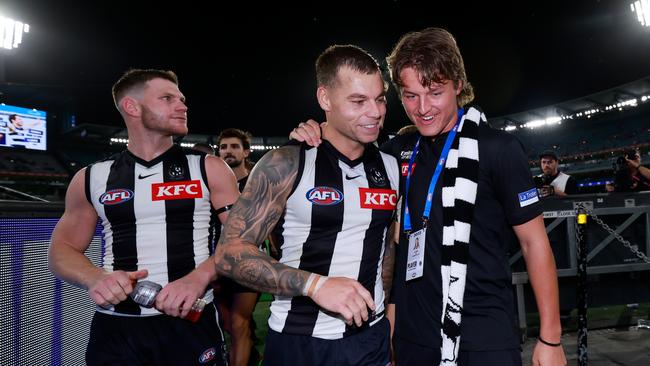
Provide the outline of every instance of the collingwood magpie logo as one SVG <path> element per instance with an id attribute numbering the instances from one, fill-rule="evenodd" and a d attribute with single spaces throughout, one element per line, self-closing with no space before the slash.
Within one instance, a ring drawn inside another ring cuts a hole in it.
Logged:
<path id="1" fill-rule="evenodd" d="M 375 184 L 380 187 L 382 187 L 386 186 L 386 178 L 383 173 L 378 170 L 374 168 L 370 169 L 369 179 Z"/>
<path id="2" fill-rule="evenodd" d="M 183 178 L 184 176 L 184 170 L 180 165 L 176 164 L 172 164 L 169 169 L 168 171 L 168 175 L 169 179 L 174 180 L 179 180 Z"/>

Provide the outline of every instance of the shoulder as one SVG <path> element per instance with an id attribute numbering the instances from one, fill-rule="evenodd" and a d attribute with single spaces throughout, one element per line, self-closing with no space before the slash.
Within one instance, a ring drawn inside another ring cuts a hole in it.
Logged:
<path id="1" fill-rule="evenodd" d="M 277 163 L 283 159 L 287 159 L 286 164 L 293 164 L 300 156 L 302 150 L 311 149 L 313 147 L 309 147 L 304 144 L 292 144 L 290 145 L 286 145 L 276 149 L 271 150 L 264 155 L 256 165 L 261 164 Z"/>
<path id="2" fill-rule="evenodd" d="M 401 135 L 398 135 L 387 141 L 380 146 L 380 150 L 384 153 L 388 154 L 392 156 L 398 160 L 404 158 L 404 155 L 409 153 L 413 148 L 420 135 L 417 131 L 412 132 Z"/>
<path id="3" fill-rule="evenodd" d="M 202 153 L 205 157 L 205 163 L 206 169 L 212 173 L 228 173 L 233 174 L 231 168 L 226 164 L 224 160 L 219 157 Z M 199 151 L 199 156 L 201 153 Z"/>

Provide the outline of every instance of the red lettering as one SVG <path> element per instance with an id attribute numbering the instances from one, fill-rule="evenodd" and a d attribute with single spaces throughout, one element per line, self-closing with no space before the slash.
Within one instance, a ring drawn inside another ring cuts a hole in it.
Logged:
<path id="1" fill-rule="evenodd" d="M 396 190 L 386 189 L 359 188 L 360 200 L 360 208 L 387 210 L 395 210 L 397 203 L 397 195 Z"/>
<path id="2" fill-rule="evenodd" d="M 199 180 L 193 180 L 191 181 L 169 182 L 152 184 L 152 201 L 167 200 L 203 198 L 200 182 Z"/>

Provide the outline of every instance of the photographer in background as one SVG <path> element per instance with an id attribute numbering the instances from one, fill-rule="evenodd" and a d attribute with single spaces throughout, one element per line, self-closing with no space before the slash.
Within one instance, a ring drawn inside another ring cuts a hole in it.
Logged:
<path id="1" fill-rule="evenodd" d="M 533 178 L 540 197 L 557 196 L 564 197 L 570 194 L 575 194 L 579 193 L 577 183 L 575 179 L 569 175 L 558 171 L 559 160 L 556 154 L 553 150 L 545 150 L 540 156 L 540 166 L 543 173 Z"/>
<path id="2" fill-rule="evenodd" d="M 608 192 L 636 192 L 650 190 L 650 169 L 641 165 L 641 157 L 639 151 L 635 149 L 629 149 L 631 150 L 626 150 L 623 156 L 618 157 L 613 167 L 614 171 L 614 184 L 606 187 Z"/>

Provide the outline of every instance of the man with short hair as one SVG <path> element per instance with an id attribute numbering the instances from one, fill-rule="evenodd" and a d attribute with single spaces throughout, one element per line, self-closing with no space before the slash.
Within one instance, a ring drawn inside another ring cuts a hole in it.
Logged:
<path id="1" fill-rule="evenodd" d="M 259 292 L 239 284 L 227 277 L 220 277 L 217 281 L 217 305 L 224 324 L 224 328 L 231 335 L 230 365 L 235 366 L 244 366 L 249 364 L 251 352 L 256 353 L 254 346 L 254 324 L 252 315 L 259 296 Z M 218 155 L 228 164 L 235 174 L 240 192 L 245 188 L 249 174 L 251 137 L 250 133 L 234 128 L 229 128 L 222 131 L 217 138 Z"/>
<path id="2" fill-rule="evenodd" d="M 534 179 L 541 197 L 553 196 L 564 197 L 571 194 L 578 194 L 578 189 L 577 182 L 573 177 L 558 170 L 559 160 L 557 154 L 552 150 L 546 150 L 539 155 L 542 174 L 539 175 Z"/>
<path id="3" fill-rule="evenodd" d="M 125 151 L 80 170 L 73 178 L 67 190 L 65 211 L 53 232 L 48 256 L 49 268 L 60 279 L 86 290 L 97 306 L 91 327 L 86 359 L 87 365 L 223 365 L 221 334 L 209 284 L 217 276 L 213 264 L 209 259 L 211 208 L 219 212 L 219 219 L 224 222 L 228 214 L 223 208 L 233 204 L 239 195 L 234 175 L 228 166 L 219 158 L 175 145 L 172 137 L 187 135 L 187 108 L 184 96 L 179 89 L 177 76 L 172 71 L 135 69 L 127 72 L 113 85 L 114 102 L 125 122 L 130 143 Z M 154 309 L 138 304 L 130 296 L 137 281 L 145 279 L 163 286 L 155 298 Z M 103 226 L 104 242 L 102 266 L 95 266 L 84 254 L 96 230 L 98 216 Z M 197 322 L 184 319 L 201 297 L 207 304 Z"/>
<path id="4" fill-rule="evenodd" d="M 377 139 L 386 111 L 385 87 L 378 64 L 366 51 L 352 45 L 337 45 L 328 48 L 320 55 L 316 63 L 318 101 L 329 123 L 323 134 L 324 143 L 316 149 L 302 145 L 288 145 L 269 152 L 257 163 L 240 198 L 233 208 L 217 246 L 216 267 L 220 274 L 229 276 L 246 286 L 275 294 L 275 300 L 272 304 L 264 360 L 266 365 L 385 365 L 389 363 L 389 325 L 384 316 L 384 281 L 392 276 L 392 252 L 385 247 L 385 238 L 396 205 L 399 174 L 396 159 L 380 152 L 372 143 Z M 258 250 L 257 245 L 273 231 L 282 247 L 279 263 Z M 383 278 L 383 265 L 390 267 Z"/>

